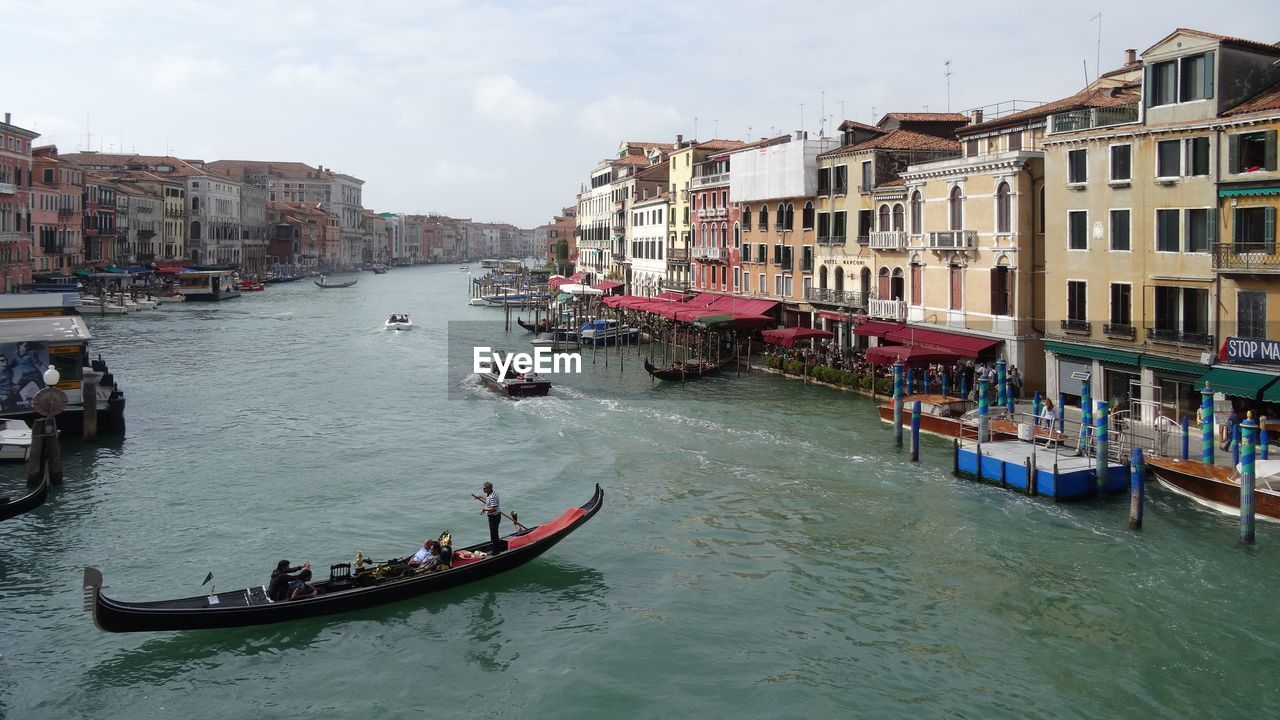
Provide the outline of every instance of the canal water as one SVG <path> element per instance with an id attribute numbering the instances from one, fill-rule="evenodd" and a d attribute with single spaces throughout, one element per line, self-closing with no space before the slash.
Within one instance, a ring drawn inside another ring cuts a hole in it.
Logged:
<path id="1" fill-rule="evenodd" d="M 128 395 L 128 434 L 93 445 L 65 442 L 67 480 L 41 509 L 0 525 L 0 716 L 11 718 L 280 718 L 322 713 L 339 717 L 913 717 L 917 718 L 1238 717 L 1270 715 L 1280 656 L 1280 531 L 1264 523 L 1255 548 L 1237 548 L 1235 523 L 1151 486 L 1144 531 L 1126 530 L 1127 498 L 1061 506 L 950 477 L 950 443 L 926 437 L 918 466 L 894 447 L 870 400 L 757 373 L 680 385 L 651 384 L 637 357 L 586 357 L 582 375 L 559 377 L 550 397 L 512 402 L 445 368 L 450 343 L 528 349 L 522 333 L 503 334 L 501 310 L 466 306 L 468 276 L 451 266 L 363 274 L 353 289 L 324 291 L 302 281 L 218 304 L 183 304 L 133 316 L 88 319 L 101 351 Z M 122 635 L 100 632 L 81 606 L 83 566 L 101 567 L 113 598 L 143 600 L 198 594 L 208 571 L 219 591 L 263 583 L 278 559 L 329 563 L 406 554 L 447 528 L 461 545 L 488 537 L 473 494 L 488 479 L 526 523 L 545 520 L 588 499 L 596 482 L 608 493 L 601 514 L 543 557 L 509 574 L 444 593 L 348 615 L 227 631 Z M 409 312 L 419 327 L 410 333 L 386 333 L 381 324 L 391 312 Z M 20 468 L 0 467 L 0 494 L 21 492 Z"/>

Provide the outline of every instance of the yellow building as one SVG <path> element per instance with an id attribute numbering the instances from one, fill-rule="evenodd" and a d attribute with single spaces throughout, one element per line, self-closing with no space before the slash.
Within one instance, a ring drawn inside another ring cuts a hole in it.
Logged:
<path id="1" fill-rule="evenodd" d="M 669 225 L 667 252 L 667 277 L 661 288 L 675 290 L 686 290 L 690 289 L 691 207 L 691 195 L 695 166 L 704 162 L 709 155 L 741 148 L 746 144 L 738 140 L 711 140 L 703 142 L 686 142 L 678 134 L 676 144 L 670 155 L 669 180 L 671 202 L 668 209 Z"/>
<path id="2" fill-rule="evenodd" d="M 1200 400 L 1198 389 L 1207 378 L 1230 396 L 1256 401 L 1261 389 L 1250 372 L 1208 367 L 1226 335 L 1222 308 L 1231 302 L 1223 271 L 1213 265 L 1224 227 L 1219 204 L 1218 179 L 1229 180 L 1254 153 L 1266 164 L 1266 132 L 1252 145 L 1255 132 L 1232 132 L 1229 112 L 1280 80 L 1280 47 L 1179 28 L 1137 57 L 1129 50 L 1124 67 L 1103 77 L 1084 93 L 1093 95 L 1088 107 L 1051 114 L 1046 129 L 1046 382 L 1051 395 L 1063 394 L 1068 404 L 1079 404 L 1082 378 L 1090 378 L 1093 399 L 1108 400 L 1113 410 L 1130 410 L 1149 423 L 1156 414 L 1193 417 Z"/>

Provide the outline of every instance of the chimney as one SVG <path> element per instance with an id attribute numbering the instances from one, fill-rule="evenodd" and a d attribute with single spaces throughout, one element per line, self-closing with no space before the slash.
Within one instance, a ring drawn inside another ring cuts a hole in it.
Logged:
<path id="1" fill-rule="evenodd" d="M 983 121 L 984 114 L 982 109 L 978 108 L 971 111 L 971 120 L 970 124 L 974 125 L 981 124 Z"/>
<path id="2" fill-rule="evenodd" d="M 1137 58 L 1136 49 L 1125 49 L 1125 64 L 1128 65 L 1134 64 L 1137 62 Z"/>
<path id="3" fill-rule="evenodd" d="M 11 115 L 8 111 L 4 115 L 4 122 L 6 125 L 11 123 Z"/>
<path id="4" fill-rule="evenodd" d="M 683 144 L 683 135 L 681 134 L 677 134 L 677 141 L 676 143 L 677 147 L 681 147 Z"/>

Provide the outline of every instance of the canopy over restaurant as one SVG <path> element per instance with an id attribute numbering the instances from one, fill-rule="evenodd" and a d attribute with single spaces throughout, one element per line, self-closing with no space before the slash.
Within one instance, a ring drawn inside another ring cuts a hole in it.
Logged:
<path id="1" fill-rule="evenodd" d="M 794 348 L 798 342 L 806 340 L 813 340 L 830 338 L 834 336 L 831 332 L 817 329 L 798 327 L 790 327 L 781 329 L 767 330 L 763 332 L 763 338 L 766 343 L 778 345 L 787 348 Z"/>

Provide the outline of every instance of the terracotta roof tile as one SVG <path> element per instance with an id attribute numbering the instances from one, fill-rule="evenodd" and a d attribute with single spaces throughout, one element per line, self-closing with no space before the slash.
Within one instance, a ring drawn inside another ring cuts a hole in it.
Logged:
<path id="1" fill-rule="evenodd" d="M 879 149 L 886 150 L 960 151 L 960 144 L 958 140 L 941 138 L 933 135 L 898 129 L 894 130 L 852 146 L 844 146 L 822 153 L 817 157 L 831 157 L 869 150 Z"/>
<path id="2" fill-rule="evenodd" d="M 1280 110 L 1280 81 L 1270 87 L 1255 95 L 1239 105 L 1224 113 L 1223 116 L 1236 116 L 1256 112 Z"/>
<path id="3" fill-rule="evenodd" d="M 882 128 L 867 124 L 851 120 L 844 120 L 837 129 L 841 131 L 852 130 L 859 130 L 877 133 L 883 133 L 888 132 Z"/>
<path id="4" fill-rule="evenodd" d="M 715 139 L 707 141 L 695 143 L 694 147 L 698 149 L 716 152 L 738 149 L 744 147 L 746 143 L 740 140 L 730 140 Z"/>
<path id="5" fill-rule="evenodd" d="M 911 113 L 891 112 L 886 114 L 879 123 L 883 123 L 887 119 L 892 119 L 901 122 L 968 122 L 969 117 L 962 113 L 930 113 L 926 112 L 922 113 Z"/>
<path id="6" fill-rule="evenodd" d="M 991 131 L 999 128 L 1012 126 L 1047 117 L 1055 113 L 1087 108 L 1121 107 L 1139 102 L 1141 98 L 1140 94 L 1129 85 L 1109 88 L 1098 88 L 1082 90 L 1074 95 L 985 122 L 957 129 L 957 136 L 963 136 Z"/>

